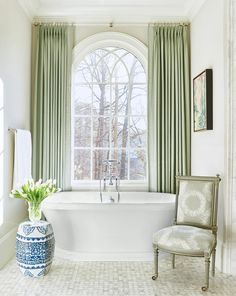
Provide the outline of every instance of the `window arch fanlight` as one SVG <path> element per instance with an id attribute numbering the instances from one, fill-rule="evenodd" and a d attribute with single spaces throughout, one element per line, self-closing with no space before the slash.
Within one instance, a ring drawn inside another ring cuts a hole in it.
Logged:
<path id="1" fill-rule="evenodd" d="M 78 65 L 87 54 L 99 48 L 108 47 L 112 46 L 125 49 L 131 53 L 136 56 L 143 66 L 147 73 L 147 57 L 148 53 L 147 46 L 140 41 L 136 38 L 124 33 L 112 32 L 104 32 L 102 33 L 95 34 L 83 40 L 76 45 L 73 50 L 73 68 L 78 66 Z"/>
<path id="2" fill-rule="evenodd" d="M 106 32 L 93 35 L 80 42 L 74 49 L 73 53 L 72 76 L 72 151 L 71 159 L 72 163 L 72 187 L 79 183 L 90 183 L 100 178 L 101 162 L 109 158 L 120 160 L 120 176 L 125 184 L 147 184 L 147 178 L 147 84 L 146 78 L 147 62 L 147 47 L 135 38 L 123 33 Z"/>

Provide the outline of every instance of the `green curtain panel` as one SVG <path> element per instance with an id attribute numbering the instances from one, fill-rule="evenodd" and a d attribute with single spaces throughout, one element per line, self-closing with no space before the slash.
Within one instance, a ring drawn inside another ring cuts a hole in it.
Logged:
<path id="1" fill-rule="evenodd" d="M 178 173 L 186 175 L 190 175 L 191 171 L 191 105 L 190 82 L 190 29 L 188 24 L 158 24 L 149 27 L 149 44 L 148 63 L 149 67 L 148 78 L 148 91 L 149 95 L 148 102 L 148 123 L 149 171 L 149 190 L 153 191 L 174 193 L 176 185 L 175 176 Z"/>
<path id="2" fill-rule="evenodd" d="M 59 25 L 41 24 L 43 25 L 33 25 L 32 64 L 32 77 L 31 126 L 33 147 L 32 174 L 34 179 L 42 178 L 44 180 L 51 178 L 56 179 L 58 186 L 65 190 L 70 189 L 70 124 L 71 96 L 70 92 L 71 86 L 71 67 L 73 40 L 73 26 Z"/>

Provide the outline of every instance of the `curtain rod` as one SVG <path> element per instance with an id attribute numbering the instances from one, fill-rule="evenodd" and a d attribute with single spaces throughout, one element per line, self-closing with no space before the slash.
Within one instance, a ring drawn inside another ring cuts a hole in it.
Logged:
<path id="1" fill-rule="evenodd" d="M 167 25 L 173 25 L 173 26 L 175 25 L 186 26 L 190 25 L 190 22 L 162 22 L 158 23 L 158 22 L 156 23 L 150 23 L 149 26 L 152 26 L 161 25 L 159 26 L 164 25 L 162 26 Z"/>
<path id="2" fill-rule="evenodd" d="M 41 25 L 62 25 L 79 26 L 109 26 L 110 28 L 114 26 L 114 25 L 119 26 L 129 26 L 127 25 L 134 26 L 148 26 L 148 23 L 116 23 L 114 24 L 113 22 L 107 23 L 80 23 L 62 22 L 57 22 L 43 21 L 37 22 L 37 21 L 32 24 L 36 26 Z"/>
<path id="3" fill-rule="evenodd" d="M 186 26 L 190 24 L 190 22 L 180 22 L 176 21 L 170 22 L 159 22 L 141 23 L 115 23 L 111 22 L 107 23 L 83 23 L 59 22 L 41 21 L 36 21 L 32 23 L 34 26 L 43 25 L 56 25 L 60 26 L 61 25 L 80 26 L 107 26 L 111 28 L 115 26 L 146 26 L 165 25 L 177 25 L 177 24 L 181 25 Z"/>

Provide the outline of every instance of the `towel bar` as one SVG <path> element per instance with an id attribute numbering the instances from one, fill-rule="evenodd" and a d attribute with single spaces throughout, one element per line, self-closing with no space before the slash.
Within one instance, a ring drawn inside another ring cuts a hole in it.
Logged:
<path id="1" fill-rule="evenodd" d="M 8 128 L 8 132 L 9 131 L 14 133 L 17 132 L 17 129 L 12 128 Z"/>

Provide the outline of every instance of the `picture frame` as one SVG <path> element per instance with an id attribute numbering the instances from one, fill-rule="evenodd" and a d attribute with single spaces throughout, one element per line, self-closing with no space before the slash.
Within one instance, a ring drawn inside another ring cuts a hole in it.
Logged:
<path id="1" fill-rule="evenodd" d="M 194 132 L 202 131 L 207 130 L 213 130 L 213 98 L 212 69 L 206 69 L 198 75 L 193 79 L 193 120 Z"/>

